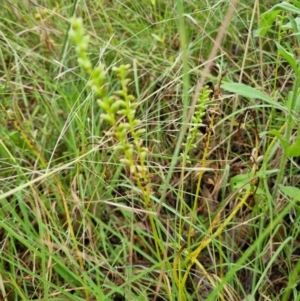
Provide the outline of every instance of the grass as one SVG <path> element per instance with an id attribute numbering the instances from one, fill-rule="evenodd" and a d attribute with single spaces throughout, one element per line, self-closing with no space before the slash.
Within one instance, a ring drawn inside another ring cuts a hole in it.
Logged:
<path id="1" fill-rule="evenodd" d="M 1 300 L 188 300 L 299 300 L 299 150 L 299 92 L 300 68 L 296 58 L 298 49 L 297 4 L 283 3 L 270 10 L 276 1 L 265 6 L 255 1 L 238 3 L 225 1 L 149 1 L 44 1 L 42 7 L 39 2 L 6 0 L 1 11 L 0 54 L 1 123 L 0 134 L 0 233 L 1 241 L 0 264 L 0 284 Z"/>

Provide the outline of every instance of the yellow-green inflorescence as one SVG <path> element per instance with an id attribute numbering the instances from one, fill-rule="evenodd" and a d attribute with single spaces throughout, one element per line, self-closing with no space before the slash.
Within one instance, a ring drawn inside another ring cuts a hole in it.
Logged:
<path id="1" fill-rule="evenodd" d="M 103 65 L 101 64 L 94 68 L 87 54 L 89 40 L 89 36 L 84 34 L 82 19 L 72 19 L 72 26 L 70 35 L 76 45 L 76 50 L 78 57 L 78 62 L 80 66 L 90 77 L 90 86 L 99 98 L 98 103 L 103 111 L 101 118 L 113 126 L 109 135 L 114 136 L 119 142 L 113 147 L 125 156 L 119 161 L 129 168 L 131 176 L 138 182 L 140 188 L 145 189 L 141 183 L 148 183 L 148 173 L 145 162 L 147 151 L 146 147 L 142 147 L 142 141 L 141 137 L 145 130 L 143 129 L 136 129 L 140 122 L 135 116 L 137 104 L 133 95 L 128 92 L 127 84 L 129 83 L 128 74 L 130 70 L 130 65 L 122 65 L 118 67 L 114 67 L 112 70 L 116 75 L 121 86 L 120 90 L 114 91 L 113 95 L 108 95 L 107 87 L 109 83 L 107 79 L 105 70 Z M 127 140 L 128 132 L 132 137 L 132 143 Z M 136 151 L 138 158 L 137 163 L 133 152 Z"/>
<path id="2" fill-rule="evenodd" d="M 197 147 L 196 140 L 199 136 L 203 135 L 199 131 L 199 126 L 203 126 L 203 117 L 205 116 L 210 98 L 211 98 L 210 95 L 212 91 L 206 86 L 205 86 L 202 91 L 197 101 L 195 110 L 193 115 L 191 119 L 191 126 L 189 127 L 189 131 L 186 139 L 186 143 L 182 144 L 186 147 L 186 153 L 188 153 L 193 149 Z"/>

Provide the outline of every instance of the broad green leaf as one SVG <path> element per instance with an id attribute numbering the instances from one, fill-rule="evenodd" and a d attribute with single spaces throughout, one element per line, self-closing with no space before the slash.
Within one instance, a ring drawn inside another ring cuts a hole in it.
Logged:
<path id="1" fill-rule="evenodd" d="M 273 8 L 278 9 L 300 15 L 300 9 L 296 6 L 295 6 L 292 4 L 286 1 L 283 1 L 283 2 L 276 5 L 272 8 L 271 7 L 271 11 Z"/>
<path id="2" fill-rule="evenodd" d="M 296 141 L 291 145 L 287 148 L 287 155 L 290 157 L 296 157 L 300 156 L 300 137 L 297 137 Z"/>
<path id="3" fill-rule="evenodd" d="M 283 25 L 282 28 L 282 29 L 287 30 L 295 29 L 292 23 L 292 22 L 293 21 L 289 22 Z M 300 17 L 298 17 L 294 19 L 293 20 L 299 29 L 300 27 Z"/>
<path id="4" fill-rule="evenodd" d="M 281 110 L 286 110 L 286 108 L 275 101 L 267 95 L 264 93 L 256 89 L 241 83 L 225 83 L 223 84 L 222 84 L 221 88 L 225 90 L 239 95 L 248 98 L 253 98 L 262 100 L 274 107 Z"/>
<path id="5" fill-rule="evenodd" d="M 236 191 L 240 189 L 245 190 L 249 189 L 251 186 L 251 181 L 253 178 L 254 177 L 252 172 L 250 172 L 250 173 L 238 175 L 235 176 L 230 179 L 230 187 L 232 191 Z M 265 191 L 259 187 L 258 188 L 256 191 L 256 193 L 261 195 L 265 193 Z"/>
<path id="6" fill-rule="evenodd" d="M 271 28 L 273 23 L 277 16 L 280 12 L 280 10 L 271 11 L 269 10 L 261 15 L 261 17 L 259 21 L 258 27 L 254 34 L 255 37 L 264 37 L 266 34 Z"/>
<path id="7" fill-rule="evenodd" d="M 266 12 L 262 14 L 259 23 L 258 28 L 255 33 L 255 37 L 256 36 L 264 37 L 266 34 L 271 28 L 273 23 L 277 16 L 281 11 L 285 11 L 290 12 L 296 14 L 300 14 L 300 9 L 293 5 L 287 2 L 283 2 L 273 6 L 271 9 Z"/>
<path id="8" fill-rule="evenodd" d="M 253 178 L 253 173 L 247 173 L 245 174 L 241 174 L 234 176 L 230 179 L 230 186 L 232 191 L 234 191 L 241 188 L 242 187 L 248 184 L 248 186 Z"/>
<path id="9" fill-rule="evenodd" d="M 270 9 L 263 14 L 262 15 L 266 14 L 267 13 L 271 12 L 275 10 L 284 11 L 290 12 L 296 14 L 300 14 L 300 9 L 292 4 L 285 1 L 282 1 L 284 2 L 275 5 Z"/>
<path id="10" fill-rule="evenodd" d="M 284 57 L 284 58 L 290 65 L 293 69 L 296 74 L 298 72 L 297 67 L 297 63 L 295 58 L 293 54 L 289 52 L 283 47 L 278 43 L 275 41 L 279 54 Z"/>
<path id="11" fill-rule="evenodd" d="M 292 186 L 286 186 L 280 185 L 280 188 L 283 193 L 290 198 L 297 201 L 300 201 L 300 189 L 296 187 Z"/>

